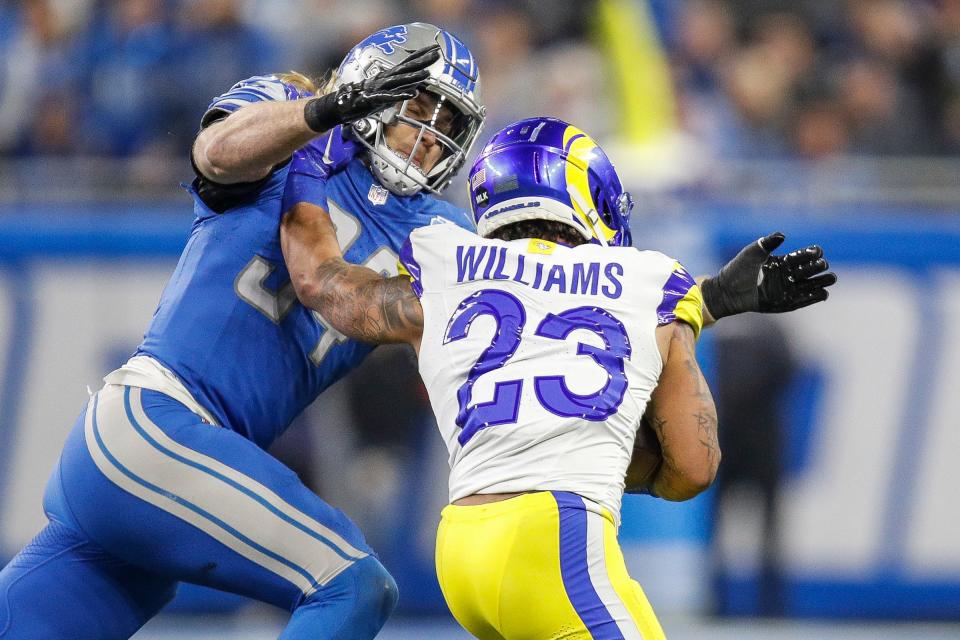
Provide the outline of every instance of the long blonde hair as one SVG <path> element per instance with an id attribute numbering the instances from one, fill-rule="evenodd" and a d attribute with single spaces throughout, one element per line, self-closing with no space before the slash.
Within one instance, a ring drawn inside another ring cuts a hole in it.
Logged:
<path id="1" fill-rule="evenodd" d="M 320 77 L 313 79 L 297 71 L 290 71 L 276 75 L 281 81 L 291 84 L 304 91 L 308 91 L 312 93 L 316 96 L 321 96 L 331 92 L 338 78 L 337 70 L 331 69 Z"/>

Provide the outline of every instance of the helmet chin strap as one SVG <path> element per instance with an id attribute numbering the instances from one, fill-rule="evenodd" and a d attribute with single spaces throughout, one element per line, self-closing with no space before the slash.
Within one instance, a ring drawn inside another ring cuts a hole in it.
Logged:
<path id="1" fill-rule="evenodd" d="M 602 246 L 609 246 L 608 242 L 601 226 L 598 212 L 587 204 L 581 193 L 575 188 L 568 185 L 567 191 L 571 198 L 585 215 L 587 222 L 590 225 L 593 235 Z"/>

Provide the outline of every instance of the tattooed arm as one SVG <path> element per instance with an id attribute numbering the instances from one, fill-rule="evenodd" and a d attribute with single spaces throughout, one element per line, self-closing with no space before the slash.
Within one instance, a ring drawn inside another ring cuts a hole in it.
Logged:
<path id="1" fill-rule="evenodd" d="M 664 365 L 658 384 L 653 392 L 645 414 L 661 445 L 663 461 L 652 482 L 652 490 L 654 494 L 668 500 L 680 501 L 690 499 L 709 487 L 715 477 L 720 460 L 720 452 L 717 435 L 717 415 L 712 396 L 695 358 L 695 340 L 692 328 L 684 322 L 675 322 L 657 329 L 657 339 Z"/>
<path id="2" fill-rule="evenodd" d="M 299 203 L 285 214 L 281 226 L 281 247 L 295 292 L 303 305 L 320 313 L 327 322 L 349 338 L 369 343 L 408 342 L 418 351 L 423 325 L 423 315 L 419 300 L 413 292 L 408 278 L 403 277 L 385 278 L 368 268 L 348 263 L 343 258 L 330 217 L 324 209 L 313 204 Z"/>

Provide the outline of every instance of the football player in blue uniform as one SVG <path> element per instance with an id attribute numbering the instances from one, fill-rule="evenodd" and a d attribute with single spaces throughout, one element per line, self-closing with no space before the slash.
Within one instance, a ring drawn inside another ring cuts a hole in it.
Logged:
<path id="1" fill-rule="evenodd" d="M 351 520 L 308 490 L 292 472 L 264 450 L 318 394 L 359 363 L 373 347 L 344 339 L 296 299 L 304 285 L 290 276 L 310 270 L 298 239 L 309 229 L 309 221 L 283 215 L 295 201 L 318 203 L 332 214 L 347 259 L 395 274 L 398 250 L 410 231 L 437 218 L 473 228 L 465 213 L 427 194 L 442 191 L 465 157 L 483 122 L 475 60 L 463 42 L 431 25 L 417 23 L 387 28 L 365 39 L 347 55 L 330 90 L 317 97 L 309 80 L 295 74 L 255 77 L 234 86 L 209 106 L 193 149 L 195 218 L 191 235 L 140 346 L 125 365 L 105 378 L 106 385 L 91 398 L 70 434 L 43 501 L 49 524 L 0 572 L 0 639 L 127 639 L 171 599 L 180 580 L 249 596 L 292 612 L 281 639 L 372 638 L 395 606 L 397 587 Z M 337 127 L 352 122 L 365 152 L 355 157 Z"/>

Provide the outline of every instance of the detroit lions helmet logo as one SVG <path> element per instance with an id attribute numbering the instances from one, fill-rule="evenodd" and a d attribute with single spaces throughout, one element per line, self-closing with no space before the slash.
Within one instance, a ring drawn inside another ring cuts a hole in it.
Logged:
<path id="1" fill-rule="evenodd" d="M 350 50 L 338 69 L 338 74 L 342 75 L 349 65 L 358 60 L 363 52 L 370 47 L 375 47 L 385 55 L 393 55 L 396 51 L 395 45 L 406 43 L 408 39 L 407 25 L 397 25 L 380 30 L 364 39 Z"/>
<path id="2" fill-rule="evenodd" d="M 404 44 L 407 40 L 407 30 L 406 25 L 399 25 L 383 29 L 373 34 L 361 42 L 355 49 L 360 51 L 369 46 L 375 46 L 385 54 L 390 55 L 395 52 L 394 44 Z"/>

